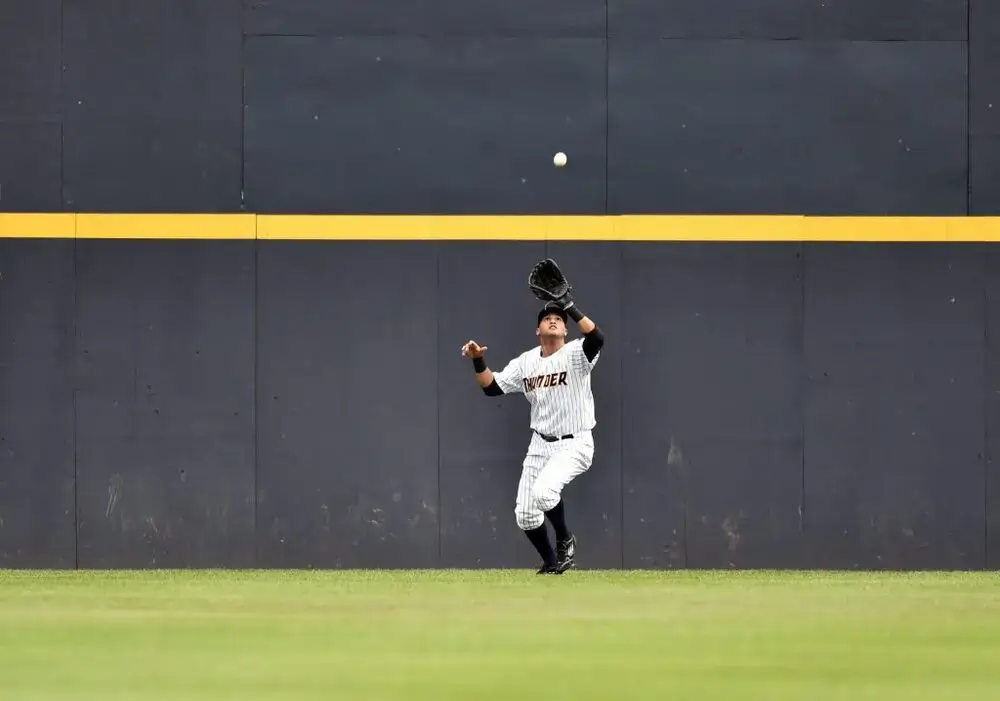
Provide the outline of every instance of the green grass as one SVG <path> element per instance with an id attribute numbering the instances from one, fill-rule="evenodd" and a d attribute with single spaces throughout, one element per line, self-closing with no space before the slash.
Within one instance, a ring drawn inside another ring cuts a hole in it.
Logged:
<path id="1" fill-rule="evenodd" d="M 995 574 L 916 574 L 720 572 L 573 572 L 565 576 L 540 578 L 529 572 L 0 572 L 0 697 L 11 701 L 135 699 L 145 701 L 350 699 L 356 701 L 447 699 L 456 701 L 541 699 L 695 701 L 962 700 L 1000 700 L 1000 582 Z"/>

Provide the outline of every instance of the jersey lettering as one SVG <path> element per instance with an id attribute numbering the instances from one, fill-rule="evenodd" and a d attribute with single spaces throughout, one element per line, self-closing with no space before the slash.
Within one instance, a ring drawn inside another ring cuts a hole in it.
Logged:
<path id="1" fill-rule="evenodd" d="M 568 373 L 565 371 L 547 374 L 524 379 L 524 391 L 526 394 L 540 387 L 567 386 L 566 378 Z"/>

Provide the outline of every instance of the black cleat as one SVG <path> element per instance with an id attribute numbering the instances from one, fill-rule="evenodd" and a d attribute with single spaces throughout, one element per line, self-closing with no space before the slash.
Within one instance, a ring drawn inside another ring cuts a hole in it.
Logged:
<path id="1" fill-rule="evenodd" d="M 554 564 L 543 564 L 536 574 L 541 575 L 558 575 L 562 574 L 565 570 L 565 568 L 561 568 L 558 564 L 552 563 Z"/>
<path id="2" fill-rule="evenodd" d="M 575 554 L 576 542 L 575 535 L 571 535 L 566 541 L 557 541 L 557 567 L 564 571 L 575 566 Z"/>

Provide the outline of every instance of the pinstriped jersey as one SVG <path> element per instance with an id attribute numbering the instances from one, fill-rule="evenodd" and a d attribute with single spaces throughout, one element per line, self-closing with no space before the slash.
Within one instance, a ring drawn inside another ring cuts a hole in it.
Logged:
<path id="1" fill-rule="evenodd" d="M 530 427 L 543 435 L 558 436 L 590 430 L 596 425 L 594 402 L 591 387 L 591 373 L 600 357 L 600 352 L 590 361 L 584 352 L 582 338 L 568 342 L 551 356 L 543 357 L 541 347 L 535 347 L 510 360 L 501 372 L 494 372 L 494 379 L 505 394 L 523 393 L 531 407 Z"/>

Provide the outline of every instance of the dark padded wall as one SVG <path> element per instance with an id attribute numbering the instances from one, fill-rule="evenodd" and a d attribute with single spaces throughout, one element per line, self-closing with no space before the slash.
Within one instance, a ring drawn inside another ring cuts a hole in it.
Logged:
<path id="1" fill-rule="evenodd" d="M 779 567 L 798 561 L 803 454 L 801 416 L 802 358 L 802 314 L 799 248 L 794 245 L 630 244 L 624 245 L 624 334 L 623 401 L 625 456 L 626 566 Z"/>
<path id="2" fill-rule="evenodd" d="M 139 4 L 122 0 L 63 0 L 65 84 L 63 92 L 64 138 L 63 204 L 68 211 L 239 211 L 241 206 L 241 0 L 147 0 Z"/>
<path id="3" fill-rule="evenodd" d="M 969 70 L 970 90 L 969 102 L 970 118 L 969 169 L 970 175 L 970 192 L 969 213 L 980 215 L 1000 215 L 1000 4 L 989 0 L 970 0 Z"/>
<path id="4" fill-rule="evenodd" d="M 534 554 L 513 523 L 513 491 L 527 439 L 524 399 L 486 400 L 457 351 L 467 335 L 483 336 L 496 363 L 529 344 L 534 302 L 514 275 L 547 250 L 574 270 L 582 302 L 609 331 L 609 344 L 594 376 L 599 422 L 594 468 L 568 489 L 570 519 L 581 534 L 581 566 L 677 567 L 730 566 L 969 567 L 1000 563 L 1000 474 L 996 467 L 996 255 L 974 247 L 784 246 L 677 244 L 344 244 L 79 241 L 0 244 L 0 309 L 0 436 L 16 448 L 0 449 L 0 554 L 6 563 L 99 566 L 203 565 L 388 566 L 531 564 Z M 543 212 L 995 214 L 1000 193 L 999 9 L 986 0 L 796 2 L 595 0 L 491 3 L 321 2 L 314 0 L 0 1 L 0 211 Z M 388 267 L 377 288 L 359 272 L 377 261 Z M 404 389 L 385 370 L 403 358 Z M 567 169 L 551 167 L 558 149 L 570 155 Z"/>
<path id="5" fill-rule="evenodd" d="M 30 2 L 0 2 L 0 211 L 59 211 L 61 207 L 61 131 L 60 114 L 61 62 L 61 0 L 34 0 Z"/>
<path id="6" fill-rule="evenodd" d="M 61 188 L 60 181 L 61 159 L 61 125 L 56 122 L 32 121 L 15 121 L 8 123 L 0 123 L 0 212 L 52 212 L 61 210 Z"/>
<path id="7" fill-rule="evenodd" d="M 58 121 L 61 79 L 60 57 L 61 13 L 62 0 L 34 0 L 30 2 L 13 2 L 8 0 L 0 4 L 0 75 L 0 121 L 22 121 L 43 120 Z"/>
<path id="8" fill-rule="evenodd" d="M 6 563 L 89 566 L 456 567 L 531 566 L 535 555 L 515 524 L 512 502 L 529 433 L 524 397 L 486 398 L 458 349 L 470 337 L 487 344 L 489 364 L 497 369 L 532 343 L 537 306 L 517 271 L 548 253 L 566 266 L 583 309 L 604 328 L 609 342 L 594 374 L 598 422 L 594 465 L 565 491 L 570 522 L 580 535 L 581 567 L 709 567 L 977 568 L 996 563 L 1000 517 L 996 453 L 998 258 L 990 248 L 974 245 L 594 243 L 77 241 L 5 241 L 0 248 L 0 446 L 0 553 Z"/>
<path id="9" fill-rule="evenodd" d="M 608 0 L 609 33 L 615 36 L 714 39 L 730 38 L 783 40 L 788 39 L 867 41 L 964 41 L 966 37 L 966 0 L 880 0 L 876 4 L 865 0 L 839 0 L 835 2 L 805 2 L 801 0 L 763 0 L 751 3 L 740 0 L 716 0 L 694 3 L 683 0 Z"/>
<path id="10" fill-rule="evenodd" d="M 260 244 L 257 298 L 258 388 L 257 398 L 258 466 L 258 541 L 261 561 L 271 565 L 298 567 L 432 566 L 438 558 L 438 416 L 437 259 L 433 245 L 269 242 Z"/>
<path id="11" fill-rule="evenodd" d="M 80 567 L 246 567 L 255 561 L 254 319 L 255 279 L 253 242 L 155 241 L 80 241 L 77 247 L 77 440 L 79 556 Z"/>
<path id="12" fill-rule="evenodd" d="M 532 0 L 509 0 L 500 4 L 486 1 L 415 3 L 408 0 L 374 0 L 362 3 L 344 2 L 319 2 L 315 0 L 244 0 L 246 33 L 261 34 L 362 36 L 407 34 L 413 36 L 579 36 L 604 38 L 605 34 L 606 3 L 602 0 L 553 0 L 540 4 Z"/>
<path id="13" fill-rule="evenodd" d="M 154 0 L 140 4 L 111 0 L 40 0 L 0 5 L 0 211 L 153 211 L 587 213 L 797 213 L 942 215 L 996 212 L 1000 150 L 993 95 L 1000 68 L 1000 11 L 985 0 L 846 0 L 837 2 L 630 0 L 485 3 L 323 2 L 316 0 Z M 569 154 L 569 168 L 554 169 L 550 159 L 559 149 Z"/>
<path id="14" fill-rule="evenodd" d="M 839 567 L 948 568 L 974 567 L 983 561 L 984 545 L 984 307 L 983 250 L 974 246 L 807 245 L 805 249 L 805 345 L 808 379 L 804 421 L 806 454 L 804 522 L 811 564 L 827 564 Z"/>
<path id="15" fill-rule="evenodd" d="M 986 291 L 985 300 L 985 373 L 984 392 L 986 469 L 985 474 L 985 491 L 987 564 L 989 568 L 1000 569 L 1000 359 L 1000 289 L 1000 254 L 990 249 L 985 256 Z"/>
<path id="16" fill-rule="evenodd" d="M 471 338 L 487 346 L 486 363 L 498 371 L 533 342 L 536 305 L 520 279 L 504 274 L 504 270 L 527 269 L 545 255 L 542 242 L 486 243 L 442 243 L 439 247 L 438 294 L 438 387 L 441 517 L 441 565 L 457 567 L 496 566 L 514 562 L 526 567 L 534 563 L 530 544 L 514 525 L 514 502 L 524 454 L 530 438 L 528 427 L 529 408 L 523 396 L 486 397 L 476 385 L 470 359 L 460 357 L 461 346 Z M 470 294 L 477 301 L 470 305 Z"/>
<path id="17" fill-rule="evenodd" d="M 604 48 L 602 39 L 431 39 L 412 37 L 249 37 L 246 50 L 246 130 L 245 153 L 247 208 L 261 212 L 544 212 L 601 213 L 605 205 L 605 161 Z M 552 155 L 561 149 L 572 155 L 574 168 L 560 171 L 552 167 Z"/>
<path id="18" fill-rule="evenodd" d="M 961 43 L 855 42 L 664 41 L 629 37 L 610 41 L 609 115 L 609 211 L 618 212 L 873 214 L 963 214 L 966 206 L 966 149 L 965 56 Z"/>
<path id="19" fill-rule="evenodd" d="M 74 266 L 72 241 L 0 240 L 0 567 L 72 568 L 76 562 L 74 455 L 74 413 L 72 377 L 74 332 Z"/>

